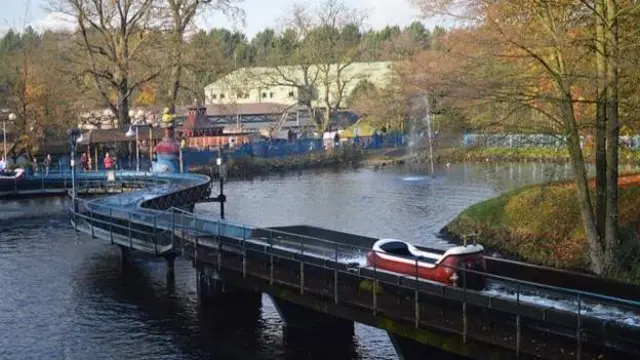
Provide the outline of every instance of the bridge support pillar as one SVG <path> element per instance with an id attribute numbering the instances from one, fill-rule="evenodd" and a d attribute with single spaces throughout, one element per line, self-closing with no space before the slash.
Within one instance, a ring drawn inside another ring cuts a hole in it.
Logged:
<path id="1" fill-rule="evenodd" d="M 445 360 L 451 360 L 460 359 L 460 356 L 449 353 L 443 350 L 432 347 L 418 342 L 412 339 L 388 332 L 388 335 L 395 350 L 400 360 L 419 360 L 435 358 Z"/>
<path id="2" fill-rule="evenodd" d="M 247 306 L 260 308 L 262 303 L 262 293 L 260 292 L 242 289 L 234 286 L 223 280 L 216 271 L 206 271 L 209 269 L 200 269 L 196 268 L 196 279 L 198 298 L 201 306 L 205 307 L 212 304 L 217 304 L 221 305 L 225 304 L 237 306 Z"/>
<path id="3" fill-rule="evenodd" d="M 290 332 L 298 334 L 310 333 L 315 334 L 324 332 L 328 334 L 346 336 L 352 339 L 354 332 L 354 322 L 340 318 L 304 307 L 288 301 L 271 296 L 273 302 L 277 311 L 283 320 L 285 333 Z"/>
<path id="4" fill-rule="evenodd" d="M 120 245 L 117 246 L 120 248 L 120 255 L 121 265 L 123 266 L 127 266 L 130 262 L 130 249 L 127 247 Z"/>
<path id="5" fill-rule="evenodd" d="M 175 280 L 175 262 L 176 256 L 173 252 L 164 256 L 166 263 L 166 275 L 167 283 L 173 283 Z"/>
<path id="6" fill-rule="evenodd" d="M 295 304 L 291 302 L 270 296 L 273 303 L 283 322 L 283 338 L 284 344 L 293 357 L 305 358 L 311 354 L 318 358 L 353 358 L 355 349 L 354 340 L 354 322 L 340 318 Z"/>

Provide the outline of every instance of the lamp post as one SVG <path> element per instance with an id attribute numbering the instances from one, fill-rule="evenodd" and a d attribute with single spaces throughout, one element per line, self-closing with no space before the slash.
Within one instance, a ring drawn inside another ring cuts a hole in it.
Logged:
<path id="1" fill-rule="evenodd" d="M 152 164 L 153 160 L 153 127 L 156 121 L 156 115 L 151 113 L 147 115 L 146 119 L 147 123 L 149 126 L 149 159 Z M 143 118 L 145 117 L 145 113 L 142 111 L 139 112 Z"/>
<path id="2" fill-rule="evenodd" d="M 77 128 L 67 129 L 67 134 L 69 138 L 71 150 L 70 151 L 70 163 L 72 179 L 72 202 L 74 210 L 74 214 L 77 211 L 76 196 L 75 166 L 75 156 L 77 141 L 83 139 L 83 135 L 80 129 Z"/>
<path id="3" fill-rule="evenodd" d="M 125 136 L 130 137 L 135 137 L 136 157 L 136 171 L 140 172 L 140 165 L 139 142 L 139 126 L 138 121 L 144 118 L 144 112 L 141 110 L 136 113 L 130 109 L 129 114 L 130 119 L 136 118 L 136 122 L 132 121 L 132 125 L 130 126 L 128 130 L 125 134 Z M 132 129 L 135 128 L 135 131 Z"/>
<path id="4" fill-rule="evenodd" d="M 224 204 L 226 200 L 226 196 L 224 194 L 224 175 L 225 170 L 223 166 L 223 162 L 222 155 L 219 149 L 217 160 L 216 158 L 216 163 L 218 167 L 219 173 L 219 194 L 216 201 L 220 203 L 220 216 L 224 221 Z"/>
<path id="5" fill-rule="evenodd" d="M 137 125 L 131 125 L 128 130 L 125 134 L 126 137 L 135 137 L 136 159 L 136 171 L 140 172 L 140 159 L 138 142 L 139 140 L 139 126 Z M 135 128 L 135 130 L 132 129 Z"/>
<path id="6" fill-rule="evenodd" d="M 7 148 L 6 129 L 6 121 L 3 121 L 3 134 L 4 154 L 5 161 L 6 163 L 8 159 Z M 11 122 L 15 121 L 17 117 L 14 113 L 10 113 L 8 116 L 8 120 Z"/>

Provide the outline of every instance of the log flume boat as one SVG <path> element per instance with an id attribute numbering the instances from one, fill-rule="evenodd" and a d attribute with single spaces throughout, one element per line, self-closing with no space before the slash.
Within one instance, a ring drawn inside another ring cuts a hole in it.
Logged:
<path id="1" fill-rule="evenodd" d="M 15 183 L 23 180 L 25 175 L 25 170 L 19 168 L 12 171 L 7 171 L 1 172 L 0 170 L 0 185 L 5 184 L 15 184 Z"/>
<path id="2" fill-rule="evenodd" d="M 439 253 L 432 249 L 427 250 L 421 249 L 402 240 L 390 239 L 382 239 L 375 242 L 372 249 L 367 255 L 367 261 L 369 265 L 380 269 L 441 283 L 452 286 L 482 290 L 486 285 L 487 280 L 484 274 L 486 267 L 483 255 L 484 249 L 481 245 L 456 246 Z"/>

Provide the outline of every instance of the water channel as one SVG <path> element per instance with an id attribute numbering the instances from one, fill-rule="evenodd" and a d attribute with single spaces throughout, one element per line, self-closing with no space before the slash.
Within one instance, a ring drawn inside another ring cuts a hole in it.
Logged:
<path id="1" fill-rule="evenodd" d="M 177 261 L 175 285 L 166 285 L 163 260 L 137 256 L 131 268 L 121 269 L 117 248 L 73 231 L 64 212 L 67 200 L 60 198 L 0 202 L 0 299 L 0 358 L 5 359 L 290 359 L 398 359 L 384 331 L 357 324 L 354 345 L 349 351 L 332 349 L 317 338 L 308 343 L 286 344 L 283 339 L 280 319 L 271 302 L 264 296 L 261 312 L 231 318 L 222 310 L 203 314 L 197 303 L 194 271 L 188 261 Z M 464 164 L 436 167 L 435 172 L 409 166 L 355 169 L 346 171 L 309 171 L 246 181 L 229 182 L 226 187 L 228 198 L 226 213 L 228 219 L 259 226 L 307 224 L 376 237 L 392 237 L 438 247 L 447 245 L 437 235 L 438 230 L 468 206 L 514 187 L 569 176 L 569 168 L 564 165 L 546 165 L 538 163 L 488 164 Z M 197 213 L 218 217 L 217 204 L 202 204 L 197 207 Z M 444 359 L 441 355 L 434 354 L 433 360 Z"/>

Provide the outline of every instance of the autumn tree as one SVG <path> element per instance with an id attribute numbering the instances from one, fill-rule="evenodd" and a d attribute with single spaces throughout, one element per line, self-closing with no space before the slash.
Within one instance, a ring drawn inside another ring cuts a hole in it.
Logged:
<path id="1" fill-rule="evenodd" d="M 622 59 L 620 55 L 620 20 L 633 13 L 637 6 L 631 3 L 611 0 L 581 1 L 524 1 L 516 3 L 504 1 L 460 0 L 435 1 L 429 0 L 413 0 L 426 15 L 443 14 L 464 18 L 476 38 L 475 59 L 466 59 L 466 64 L 479 64 L 478 58 L 500 65 L 494 71 L 457 77 L 460 83 L 469 85 L 480 82 L 484 88 L 472 86 L 479 94 L 466 94 L 476 102 L 485 101 L 490 106 L 498 103 L 509 111 L 528 110 L 539 115 L 564 135 L 570 156 L 585 233 L 588 242 L 592 271 L 602 274 L 612 269 L 618 242 L 617 177 L 618 159 L 620 66 Z M 598 169 L 595 207 L 592 202 L 580 136 L 595 131 L 598 138 L 597 147 Z M 598 108 L 594 119 L 583 119 L 580 109 L 589 106 Z M 597 89 L 595 97 L 590 95 L 590 89 Z"/>
<path id="2" fill-rule="evenodd" d="M 91 0 L 54 0 L 53 9 L 68 15 L 75 19 L 78 31 L 78 39 L 76 59 L 81 74 L 90 78 L 95 88 L 117 117 L 120 124 L 127 124 L 130 99 L 133 93 L 160 74 L 161 68 L 154 59 L 160 51 L 161 35 L 151 28 L 156 17 L 153 11 L 156 0 L 119 0 L 113 1 Z M 110 94 L 115 93 L 115 100 Z"/>
<path id="3" fill-rule="evenodd" d="M 48 32 L 38 33 L 29 26 L 22 33 L 10 32 L 0 41 L 0 56 L 4 59 L 0 82 L 7 85 L 5 106 L 17 115 L 17 120 L 8 126 L 9 130 L 16 135 L 10 147 L 16 155 L 26 152 L 30 153 L 37 152 L 42 144 L 59 133 L 63 133 L 73 120 L 75 116 L 73 104 L 76 96 L 80 95 L 71 80 L 62 74 L 66 65 L 61 56 L 66 49 L 68 34 Z"/>

